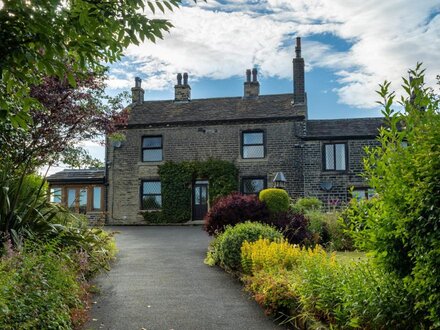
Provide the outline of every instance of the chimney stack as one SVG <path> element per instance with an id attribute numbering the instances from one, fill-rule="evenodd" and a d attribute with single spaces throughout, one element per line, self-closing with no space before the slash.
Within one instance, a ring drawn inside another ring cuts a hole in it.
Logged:
<path id="1" fill-rule="evenodd" d="M 188 73 L 184 73 L 183 76 L 183 85 L 182 82 L 182 74 L 178 72 L 177 77 L 177 85 L 175 85 L 175 102 L 187 102 L 191 100 L 191 88 L 188 83 Z"/>
<path id="2" fill-rule="evenodd" d="M 250 69 L 246 70 L 246 80 L 244 84 L 244 98 L 254 98 L 259 96 L 260 89 L 260 85 L 258 81 L 257 75 L 258 73 L 256 68 L 255 68 L 251 70 Z M 252 82 L 251 79 L 251 73 L 252 75 Z"/>
<path id="3" fill-rule="evenodd" d="M 144 91 L 141 87 L 142 80 L 138 77 L 136 77 L 135 80 L 135 86 L 131 89 L 132 93 L 132 103 L 137 104 L 142 104 L 144 100 Z"/>
<path id="4" fill-rule="evenodd" d="M 296 45 L 295 50 L 296 56 L 293 60 L 293 65 L 294 97 L 294 104 L 306 104 L 305 83 L 304 64 L 304 60 L 301 56 L 301 38 L 297 36 L 296 41 Z"/>

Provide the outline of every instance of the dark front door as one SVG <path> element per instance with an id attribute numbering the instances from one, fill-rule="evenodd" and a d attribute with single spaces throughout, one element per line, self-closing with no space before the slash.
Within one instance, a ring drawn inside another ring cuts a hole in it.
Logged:
<path id="1" fill-rule="evenodd" d="M 193 220 L 199 220 L 203 219 L 208 210 L 208 183 L 204 183 L 206 182 L 200 183 L 196 182 L 194 185 L 193 198 Z"/>

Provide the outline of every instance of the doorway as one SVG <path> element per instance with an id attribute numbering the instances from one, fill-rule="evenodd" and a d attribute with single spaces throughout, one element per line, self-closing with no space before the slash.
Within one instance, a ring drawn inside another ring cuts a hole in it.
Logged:
<path id="1" fill-rule="evenodd" d="M 194 183 L 193 194 L 193 220 L 202 220 L 206 214 L 208 210 L 208 181 L 197 181 Z"/>

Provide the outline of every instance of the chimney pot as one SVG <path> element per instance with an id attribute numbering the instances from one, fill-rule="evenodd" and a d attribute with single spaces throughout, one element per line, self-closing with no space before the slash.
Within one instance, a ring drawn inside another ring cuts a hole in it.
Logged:
<path id="1" fill-rule="evenodd" d="M 191 88 L 188 83 L 188 73 L 184 73 L 183 76 L 183 85 L 182 82 L 182 74 L 178 72 L 177 79 L 177 85 L 175 85 L 175 102 L 186 102 L 190 101 L 191 97 Z"/>
<path id="2" fill-rule="evenodd" d="M 254 82 L 258 82 L 257 76 L 257 72 L 258 73 L 256 68 L 253 68 L 252 73 L 252 81 Z"/>
<path id="3" fill-rule="evenodd" d="M 252 70 L 248 69 L 246 71 L 246 80 L 247 82 L 251 82 L 251 71 Z"/>
<path id="4" fill-rule="evenodd" d="M 135 87 L 137 88 L 141 88 L 141 85 L 142 81 L 140 77 L 135 77 Z"/>
<path id="5" fill-rule="evenodd" d="M 137 104 L 142 104 L 144 100 L 144 91 L 141 87 L 142 80 L 138 77 L 135 77 L 135 86 L 131 89 L 132 93 L 132 103 Z"/>
<path id="6" fill-rule="evenodd" d="M 246 70 L 246 80 L 244 83 L 244 98 L 255 98 L 259 96 L 260 89 L 260 85 L 257 79 L 257 69 L 255 68 L 251 70 L 249 69 Z M 252 82 L 251 79 L 251 74 L 252 76 Z"/>
<path id="7" fill-rule="evenodd" d="M 296 54 L 296 58 L 301 58 L 301 37 L 297 37 L 296 40 L 296 45 L 295 50 Z"/>

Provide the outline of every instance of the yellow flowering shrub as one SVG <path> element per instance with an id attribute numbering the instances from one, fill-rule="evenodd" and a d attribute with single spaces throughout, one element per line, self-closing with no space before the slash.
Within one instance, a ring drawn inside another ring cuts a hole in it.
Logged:
<path id="1" fill-rule="evenodd" d="M 295 245 L 291 245 L 285 240 L 271 241 L 267 239 L 260 239 L 254 242 L 244 242 L 241 248 L 241 258 L 243 273 L 252 274 L 261 270 L 265 270 L 267 271 L 281 269 L 291 270 L 295 266 L 301 253 L 301 248 Z"/>

